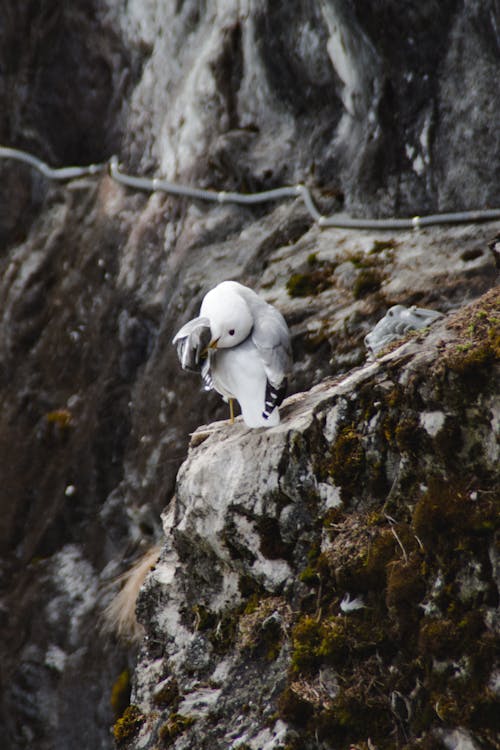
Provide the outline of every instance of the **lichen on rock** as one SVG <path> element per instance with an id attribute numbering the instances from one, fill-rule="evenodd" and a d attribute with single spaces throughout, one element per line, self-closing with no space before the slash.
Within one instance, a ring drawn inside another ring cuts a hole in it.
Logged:
<path id="1" fill-rule="evenodd" d="M 180 701 L 195 707 L 196 722 L 184 728 L 181 748 L 196 748 L 206 743 L 237 748 L 237 738 L 254 748 L 259 732 L 279 719 L 279 731 L 266 747 L 314 748 L 350 748 L 370 741 L 375 747 L 413 747 L 440 742 L 443 722 L 487 745 L 495 738 L 493 679 L 499 583 L 490 564 L 498 528 L 498 461 L 485 437 L 498 401 L 499 356 L 474 358 L 474 366 L 456 367 L 463 340 L 462 320 L 491 320 L 500 299 L 495 289 L 467 308 L 438 322 L 426 333 L 344 378 L 327 381 L 285 402 L 282 425 L 267 431 L 250 431 L 238 419 L 235 425 L 215 424 L 206 440 L 192 448 L 179 474 L 175 505 L 164 518 L 167 547 L 141 593 L 139 609 L 147 634 L 136 670 L 146 674 L 153 659 L 178 685 Z M 159 710 L 153 699 L 156 676 L 137 687 L 133 698 L 145 714 Z M 325 480 L 339 484 L 342 505 L 329 509 L 317 488 Z M 421 430 L 418 414 L 435 412 L 437 403 L 445 416 L 438 429 Z M 487 324 L 475 328 L 474 347 L 489 346 L 497 333 Z M 362 596 L 363 606 L 346 612 L 340 607 L 346 596 Z M 262 531 L 272 518 L 276 548 L 262 543 Z M 137 747 L 154 747 L 155 732 L 143 730 Z M 447 423 L 461 426 L 450 433 L 451 448 L 443 451 Z"/>

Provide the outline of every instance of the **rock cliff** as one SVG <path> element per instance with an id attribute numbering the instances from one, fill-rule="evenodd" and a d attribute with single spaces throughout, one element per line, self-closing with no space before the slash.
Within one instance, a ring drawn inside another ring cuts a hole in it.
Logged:
<path id="1" fill-rule="evenodd" d="M 497 567 L 493 551 L 498 381 L 498 300 L 491 290 L 496 286 L 499 222 L 410 232 L 360 232 L 318 228 L 298 200 L 254 206 L 211 205 L 126 189 L 104 173 L 57 185 L 21 164 L 0 160 L 0 533 L 1 569 L 0 718 L 2 741 L 9 750 L 113 747 L 112 724 L 122 746 L 243 747 L 382 745 L 414 742 L 495 745 L 491 719 L 498 679 L 491 671 Z M 325 215 L 339 210 L 365 217 L 499 206 L 500 18 L 497 2 L 421 2 L 416 9 L 388 2 L 329 0 L 310 2 L 223 1 L 33 3 L 5 1 L 0 26 L 0 143 L 32 152 L 54 166 L 103 161 L 116 152 L 125 170 L 218 189 L 249 191 L 305 182 Z M 201 393 L 197 381 L 180 371 L 170 342 L 174 332 L 196 312 L 204 292 L 224 277 L 250 284 L 283 311 L 291 328 L 296 363 L 283 425 L 265 434 L 216 424 L 227 415 L 218 397 Z M 160 561 L 141 592 L 137 608 L 147 636 L 139 650 L 101 631 L 102 613 L 118 588 L 117 578 L 156 542 L 162 547 Z M 395 303 L 435 308 L 448 315 L 425 335 L 365 366 L 364 336 Z M 189 433 L 196 431 L 186 464 Z M 365 608 L 348 611 L 358 599 Z"/>
<path id="2" fill-rule="evenodd" d="M 176 498 L 164 516 L 165 543 L 159 561 L 140 592 L 138 612 L 147 632 L 137 667 L 133 694 L 134 722 L 119 726 L 130 747 L 222 748 L 413 747 L 455 746 L 452 733 L 460 731 L 471 747 L 494 746 L 496 740 L 498 667 L 493 657 L 498 629 L 498 559 L 497 539 L 499 468 L 499 356 L 498 292 L 492 292 L 381 358 L 288 399 L 280 426 L 266 431 L 215 423 L 194 432 L 190 452 L 178 475 Z"/>

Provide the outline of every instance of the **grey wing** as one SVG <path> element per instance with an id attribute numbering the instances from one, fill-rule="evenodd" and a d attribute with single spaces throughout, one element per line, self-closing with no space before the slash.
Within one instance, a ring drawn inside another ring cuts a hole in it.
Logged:
<path id="1" fill-rule="evenodd" d="M 252 333 L 252 339 L 262 359 L 267 378 L 270 384 L 278 388 L 284 381 L 291 370 L 292 364 L 290 337 L 288 327 L 281 313 L 270 305 L 266 304 L 254 311 L 254 327 Z"/>
<path id="2" fill-rule="evenodd" d="M 421 328 L 426 327 L 439 318 L 443 317 L 443 314 L 438 311 L 432 309 L 420 308 L 412 305 L 408 310 L 408 317 L 412 324 L 417 328 Z"/>
<path id="3" fill-rule="evenodd" d="M 211 331 L 208 318 L 202 317 L 198 317 L 185 324 L 177 333 L 172 342 L 176 347 L 179 360 L 183 369 L 198 372 L 203 368 L 207 347 L 211 339 Z"/>

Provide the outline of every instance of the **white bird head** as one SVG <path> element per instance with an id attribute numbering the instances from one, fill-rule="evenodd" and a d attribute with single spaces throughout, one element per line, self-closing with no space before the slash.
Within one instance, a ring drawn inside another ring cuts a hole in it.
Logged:
<path id="1" fill-rule="evenodd" d="M 254 324 L 253 317 L 245 300 L 237 293 L 234 282 L 223 282 L 206 294 L 201 304 L 200 315 L 209 319 L 212 338 L 209 346 L 213 348 L 228 348 L 236 346 L 242 342 L 249 336 Z"/>

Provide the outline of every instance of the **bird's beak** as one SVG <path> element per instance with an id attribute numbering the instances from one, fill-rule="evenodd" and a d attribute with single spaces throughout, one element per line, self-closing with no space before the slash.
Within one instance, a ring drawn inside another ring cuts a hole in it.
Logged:
<path id="1" fill-rule="evenodd" d="M 212 339 L 209 344 L 205 347 L 201 353 L 201 357 L 206 357 L 208 354 L 210 350 L 216 350 L 219 339 L 219 338 L 215 339 Z"/>

